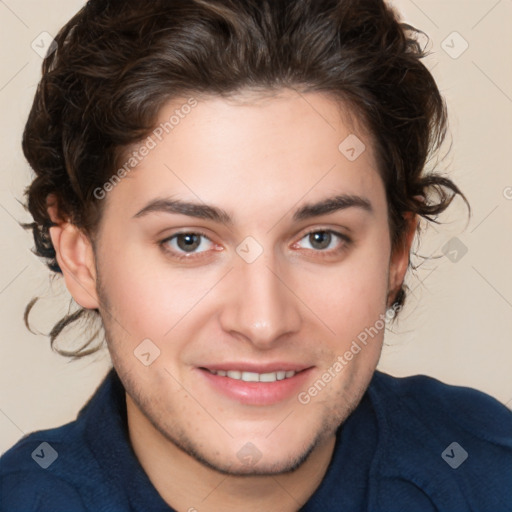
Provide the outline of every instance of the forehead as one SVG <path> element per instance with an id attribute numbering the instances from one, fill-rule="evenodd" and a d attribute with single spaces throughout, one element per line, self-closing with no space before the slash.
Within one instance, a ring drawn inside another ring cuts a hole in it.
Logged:
<path id="1" fill-rule="evenodd" d="M 279 215 L 279 206 L 289 206 L 301 200 L 312 201 L 337 193 L 373 196 L 372 201 L 378 207 L 385 199 L 374 155 L 373 143 L 361 122 L 342 104 L 322 93 L 297 93 L 291 89 L 272 96 L 246 92 L 229 98 L 197 96 L 174 99 L 161 109 L 153 131 L 147 139 L 132 147 L 125 157 L 126 163 L 135 152 L 140 160 L 109 196 L 109 201 L 131 212 L 152 198 L 172 195 L 212 204 L 223 203 L 221 207 L 249 214 L 258 208 L 270 208 Z M 140 157 L 144 146 L 149 149 Z"/>

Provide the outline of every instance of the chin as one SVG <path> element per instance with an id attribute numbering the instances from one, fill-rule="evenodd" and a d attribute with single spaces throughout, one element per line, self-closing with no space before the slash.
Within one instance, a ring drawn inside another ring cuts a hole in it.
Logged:
<path id="1" fill-rule="evenodd" d="M 252 444 L 252 450 L 248 449 L 245 453 L 253 453 L 250 455 L 239 454 L 234 460 L 231 458 L 221 462 L 218 457 L 206 457 L 199 453 L 192 451 L 186 452 L 202 464 L 222 474 L 233 476 L 275 476 L 294 472 L 307 460 L 316 447 L 315 441 L 310 446 L 298 453 L 295 446 L 293 454 L 287 453 L 277 454 L 273 452 L 271 461 L 260 452 Z M 250 444 L 248 442 L 245 447 Z"/>
<path id="2" fill-rule="evenodd" d="M 295 429 L 295 436 L 286 436 L 287 431 L 283 430 L 281 437 L 272 440 L 268 439 L 268 434 L 260 437 L 238 436 L 216 446 L 210 446 L 212 437 L 208 436 L 206 443 L 197 443 L 185 434 L 177 436 L 167 432 L 167 439 L 189 456 L 204 466 L 226 475 L 235 476 L 274 476 L 294 472 L 306 461 L 319 445 L 324 443 L 335 434 L 335 426 L 319 425 L 315 428 L 309 428 L 307 432 L 298 433 Z"/>

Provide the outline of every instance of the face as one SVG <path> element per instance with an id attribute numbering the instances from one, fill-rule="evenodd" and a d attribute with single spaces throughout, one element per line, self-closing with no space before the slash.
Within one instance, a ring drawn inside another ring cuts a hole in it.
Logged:
<path id="1" fill-rule="evenodd" d="M 114 366 L 127 390 L 128 413 L 156 430 L 197 460 L 220 471 L 236 474 L 284 473 L 298 466 L 315 448 L 333 437 L 337 428 L 359 402 L 377 365 L 383 340 L 383 322 L 390 286 L 397 278 L 391 251 L 385 190 L 378 173 L 371 142 L 363 130 L 345 121 L 347 117 L 332 99 L 319 93 L 282 92 L 276 97 L 264 99 L 244 95 L 244 102 L 217 98 L 199 99 L 160 140 L 155 135 L 146 156 L 107 194 L 95 252 L 100 309 Z M 340 151 L 339 145 L 352 133 L 367 147 L 355 160 L 351 151 Z M 167 121 L 187 99 L 163 107 L 158 123 Z"/>

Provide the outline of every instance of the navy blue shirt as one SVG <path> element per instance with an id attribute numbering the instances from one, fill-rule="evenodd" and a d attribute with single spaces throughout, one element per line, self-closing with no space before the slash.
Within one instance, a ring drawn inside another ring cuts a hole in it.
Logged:
<path id="1" fill-rule="evenodd" d="M 362 511 L 383 512 L 464 511 L 493 512 L 512 511 L 512 412 L 488 395 L 472 389 L 447 385 L 426 376 L 397 378 L 376 371 L 370 385 L 359 405 L 338 430 L 334 454 L 323 480 L 301 512 Z M 25 437 L 3 455 L 0 461 L 1 495 L 0 512 L 95 512 L 110 511 L 170 512 L 174 510 L 165 503 L 151 483 L 131 448 L 127 429 L 125 391 L 115 371 L 111 370 L 93 396 L 80 412 L 76 420 L 59 428 L 36 432 Z"/>

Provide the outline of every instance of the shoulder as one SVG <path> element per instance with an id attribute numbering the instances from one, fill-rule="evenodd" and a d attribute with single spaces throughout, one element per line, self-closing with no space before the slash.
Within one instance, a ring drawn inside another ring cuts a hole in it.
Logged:
<path id="1" fill-rule="evenodd" d="M 86 484 L 93 460 L 81 435 L 81 425 L 76 421 L 58 428 L 38 431 L 26 436 L 4 453 L 0 459 L 1 494 L 2 498 L 0 510 L 5 511 L 68 511 L 78 512 L 86 509 L 80 496 L 79 486 Z"/>
<path id="2" fill-rule="evenodd" d="M 495 511 L 512 509 L 512 412 L 491 396 L 471 388 L 445 384 L 433 378 L 421 375 L 403 378 L 397 378 L 377 371 L 368 390 L 378 419 L 379 437 L 379 447 L 373 468 L 373 478 L 378 482 L 376 486 L 375 503 L 380 507 L 396 503 L 396 496 L 416 496 L 432 505 L 434 510 L 468 510 Z"/>
<path id="3" fill-rule="evenodd" d="M 0 511 L 5 512 L 24 512 L 28 511 L 37 512 L 51 511 L 56 512 L 82 512 L 87 510 L 77 490 L 67 482 L 59 477 L 51 474 L 31 470 L 29 471 L 13 471 L 1 475 L 1 497 Z"/>
<path id="4" fill-rule="evenodd" d="M 507 445 L 512 448 L 512 411 L 495 399 L 487 394 L 472 388 L 446 384 L 434 378 L 423 375 L 399 378 L 377 371 L 373 380 L 375 395 L 379 401 L 386 404 L 386 408 L 399 416 L 404 415 L 413 415 L 422 421 L 428 423 L 437 422 L 440 428 L 444 425 L 450 428 L 459 428 L 471 433 L 475 436 L 487 441 Z"/>

